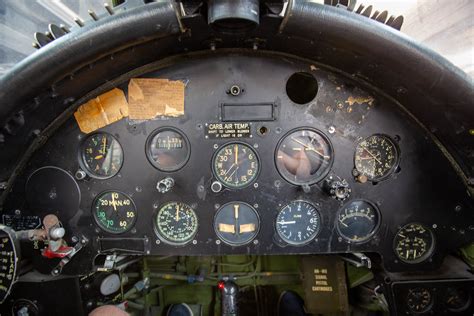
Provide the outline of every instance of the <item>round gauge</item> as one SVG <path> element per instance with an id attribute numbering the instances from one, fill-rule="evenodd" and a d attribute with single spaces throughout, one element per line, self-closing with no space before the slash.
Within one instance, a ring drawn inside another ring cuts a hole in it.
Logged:
<path id="1" fill-rule="evenodd" d="M 276 230 L 279 237 L 288 244 L 295 245 L 302 245 L 306 244 L 315 238 L 319 232 L 321 227 L 321 219 L 319 211 L 310 203 L 303 201 L 292 201 L 281 209 L 276 220 Z"/>
<path id="2" fill-rule="evenodd" d="M 137 211 L 134 202 L 130 197 L 123 193 L 115 191 L 106 191 L 97 196 L 93 205 L 93 216 L 98 226 L 105 231 L 112 234 L 120 234 L 129 231 L 135 224 L 137 217 Z"/>
<path id="3" fill-rule="evenodd" d="M 0 272 L 0 304 L 4 302 L 9 295 L 13 285 L 17 278 L 17 264 L 19 261 L 18 257 L 20 254 L 19 244 L 17 239 L 16 234 L 10 227 L 6 226 L 0 224 Z"/>
<path id="4" fill-rule="evenodd" d="M 412 223 L 406 225 L 398 231 L 394 239 L 394 250 L 399 259 L 407 263 L 418 263 L 427 259 L 431 254 L 434 248 L 434 237 L 431 231 L 427 228 L 420 224 Z"/>
<path id="5" fill-rule="evenodd" d="M 367 241 L 376 231 L 380 223 L 380 213 L 374 205 L 364 200 L 354 200 L 345 205 L 338 213 L 336 226 L 340 235 L 348 241 L 357 243 Z"/>
<path id="6" fill-rule="evenodd" d="M 174 245 L 184 245 L 193 239 L 197 232 L 198 228 L 198 220 L 195 212 L 189 205 L 179 202 L 168 202 L 161 207 L 156 215 L 155 224 L 155 229 L 159 238 L 166 243 Z"/>
<path id="7" fill-rule="evenodd" d="M 469 291 L 465 288 L 456 288 L 450 287 L 447 288 L 444 300 L 445 304 L 449 311 L 454 312 L 460 312 L 465 310 L 469 307 L 471 300 L 471 296 Z"/>
<path id="8" fill-rule="evenodd" d="M 366 176 L 368 180 L 375 181 L 379 181 L 386 178 L 395 171 L 398 166 L 399 160 L 399 153 L 398 148 L 394 142 L 387 136 L 378 134 L 375 134 L 365 139 L 357 145 L 354 158 L 356 170 L 362 175 Z"/>
<path id="9" fill-rule="evenodd" d="M 158 169 L 162 171 L 169 172 L 177 171 L 186 164 L 190 156 L 190 146 L 188 141 L 184 134 L 175 128 L 167 127 L 163 128 L 160 128 L 154 131 L 147 140 L 146 151 L 149 161 Z"/>
<path id="10" fill-rule="evenodd" d="M 254 208 L 248 204 L 243 202 L 231 202 L 222 206 L 217 212 L 214 219 L 214 228 L 217 235 L 223 242 L 233 246 L 239 246 L 247 244 L 253 240 L 257 235 L 259 230 L 260 224 L 259 216 Z"/>
<path id="11" fill-rule="evenodd" d="M 123 163 L 123 151 L 120 144 L 112 135 L 105 133 L 98 133 L 90 135 L 86 138 L 81 147 L 81 165 L 91 177 L 102 179 L 106 179 L 115 176 L 119 171 Z"/>
<path id="12" fill-rule="evenodd" d="M 311 185 L 323 179 L 329 172 L 333 162 L 333 150 L 332 145 L 327 137 L 319 131 L 306 128 L 291 131 L 281 139 L 277 146 L 275 157 L 275 161 L 277 169 L 281 176 L 290 183 L 297 185 Z"/>
<path id="13" fill-rule="evenodd" d="M 259 172 L 259 161 L 256 152 L 247 144 L 234 142 L 236 143 L 229 143 L 221 147 L 216 153 L 213 159 L 213 169 L 215 177 L 225 186 L 231 188 L 244 188 L 253 182 L 256 178 Z"/>
<path id="14" fill-rule="evenodd" d="M 407 300 L 407 305 L 412 312 L 418 313 L 422 313 L 426 312 L 430 309 L 433 304 L 433 298 L 430 291 L 425 288 L 413 288 L 408 291 Z"/>

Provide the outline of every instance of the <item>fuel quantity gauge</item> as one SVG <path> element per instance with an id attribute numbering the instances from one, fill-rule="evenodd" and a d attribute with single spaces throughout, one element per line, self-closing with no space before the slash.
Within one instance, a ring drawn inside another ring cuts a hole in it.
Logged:
<path id="1" fill-rule="evenodd" d="M 354 200 L 345 205 L 343 208 L 339 210 L 336 227 L 341 236 L 348 241 L 357 243 L 366 241 L 373 236 L 380 224 L 380 214 L 377 208 L 372 204 L 363 200 Z"/>

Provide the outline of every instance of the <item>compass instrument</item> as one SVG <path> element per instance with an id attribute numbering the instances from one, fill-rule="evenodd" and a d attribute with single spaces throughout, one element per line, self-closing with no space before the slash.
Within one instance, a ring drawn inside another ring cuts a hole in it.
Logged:
<path id="1" fill-rule="evenodd" d="M 85 170 L 88 175 L 94 178 L 103 179 L 111 178 L 117 174 L 122 166 L 124 157 L 122 148 L 120 144 L 112 135 L 105 133 L 97 133 L 91 135 L 86 138 L 81 147 L 81 165 Z"/>
<path id="2" fill-rule="evenodd" d="M 399 259 L 407 263 L 418 263 L 427 259 L 431 254 L 434 248 L 434 237 L 432 232 L 427 228 L 420 224 L 415 223 L 411 223 L 400 229 L 394 239 L 394 249 L 396 254 Z"/>
<path id="3" fill-rule="evenodd" d="M 169 202 L 161 206 L 155 218 L 155 230 L 158 236 L 163 242 L 174 245 L 184 245 L 193 239 L 197 232 L 198 228 L 198 220 L 195 211 L 187 204 L 179 202 Z"/>
<path id="4" fill-rule="evenodd" d="M 313 205 L 308 202 L 302 201 L 293 201 L 282 208 L 279 213 L 276 220 L 276 230 L 279 237 L 288 244 L 295 245 L 302 245 L 306 244 L 315 238 L 319 232 L 321 227 L 321 219 L 319 211 Z"/>
<path id="5" fill-rule="evenodd" d="M 223 242 L 233 246 L 239 246 L 247 244 L 253 240 L 257 236 L 260 226 L 260 220 L 258 214 L 254 208 L 248 204 L 243 202 L 231 202 L 222 206 L 217 212 L 214 219 L 214 228 L 217 235 Z"/>
<path id="6" fill-rule="evenodd" d="M 373 204 L 363 200 L 355 200 L 350 202 L 341 208 L 338 213 L 336 226 L 340 235 L 348 241 L 357 243 L 367 241 L 376 231 L 380 223 L 380 214 L 377 208 Z"/>
<path id="7" fill-rule="evenodd" d="M 93 204 L 93 216 L 98 226 L 105 231 L 112 234 L 120 234 L 129 231 L 135 224 L 137 217 L 137 213 L 135 205 L 132 199 L 125 194 L 117 191 L 107 191 L 98 195 Z"/>
<path id="8" fill-rule="evenodd" d="M 248 145 L 243 143 L 236 142 L 234 143 L 230 143 L 223 146 L 218 150 L 214 157 L 212 165 L 215 177 L 225 186 L 231 188 L 243 188 L 251 184 L 256 179 L 259 172 L 259 160 L 255 151 Z"/>
<path id="9" fill-rule="evenodd" d="M 424 313 L 428 311 L 432 307 L 433 303 L 433 297 L 429 289 L 423 288 L 415 288 L 409 290 L 407 297 L 407 304 L 409 308 L 412 312 L 419 313 Z"/>
<path id="10" fill-rule="evenodd" d="M 282 138 L 277 146 L 275 157 L 275 161 L 277 169 L 281 176 L 290 183 L 297 185 L 311 185 L 323 179 L 329 172 L 333 162 L 333 149 L 332 145 L 327 137 L 319 131 L 307 128 L 293 130 Z"/>
<path id="11" fill-rule="evenodd" d="M 174 128 L 168 127 L 160 128 L 154 131 L 147 140 L 146 152 L 149 160 L 153 166 L 162 171 L 171 172 L 181 169 L 187 162 L 190 156 L 190 147 L 189 142 L 185 135 L 180 131 Z"/>
<path id="12" fill-rule="evenodd" d="M 399 160 L 399 153 L 398 148 L 394 142 L 387 136 L 379 134 L 375 134 L 365 139 L 357 145 L 354 159 L 355 163 L 355 167 L 358 173 L 367 177 L 368 180 L 375 181 L 379 181 L 386 178 L 395 171 L 398 166 Z"/>

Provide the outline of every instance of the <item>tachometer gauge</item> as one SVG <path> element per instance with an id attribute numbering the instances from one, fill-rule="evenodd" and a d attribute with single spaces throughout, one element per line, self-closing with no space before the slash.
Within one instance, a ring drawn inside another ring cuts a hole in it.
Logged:
<path id="1" fill-rule="evenodd" d="M 433 298 L 430 291 L 425 288 L 416 288 L 408 290 L 407 301 L 407 305 L 412 312 L 418 313 L 422 313 L 426 312 L 430 309 L 433 304 Z"/>
<path id="2" fill-rule="evenodd" d="M 399 160 L 399 153 L 398 148 L 394 142 L 387 136 L 378 134 L 376 134 L 367 138 L 358 144 L 356 148 L 354 160 L 356 169 L 361 175 L 365 175 L 369 181 L 379 181 L 384 179 L 394 172 L 398 166 Z"/>
<path id="3" fill-rule="evenodd" d="M 106 179 L 115 176 L 119 171 L 123 162 L 123 151 L 120 144 L 112 135 L 105 133 L 98 133 L 90 135 L 86 138 L 81 147 L 81 165 L 91 177 L 102 179 Z"/>
<path id="4" fill-rule="evenodd" d="M 258 234 L 260 223 L 259 217 L 255 209 L 247 203 L 239 202 L 231 202 L 222 206 L 217 212 L 214 219 L 214 228 L 217 235 L 221 240 L 230 245 L 235 246 L 239 246 L 247 244 L 253 240 Z"/>
<path id="5" fill-rule="evenodd" d="M 164 128 L 160 128 L 154 131 L 147 140 L 146 151 L 149 161 L 158 169 L 162 171 L 169 172 L 176 171 L 183 167 L 187 162 L 190 156 L 190 146 L 188 141 L 184 134 L 175 128 L 166 127 Z"/>
<path id="6" fill-rule="evenodd" d="M 223 146 L 217 151 L 213 159 L 213 169 L 215 177 L 225 186 L 231 188 L 242 188 L 251 184 L 256 178 L 259 172 L 259 161 L 256 153 L 249 145 L 242 143 L 236 142 L 234 143 L 230 143 Z"/>
<path id="7" fill-rule="evenodd" d="M 471 296 L 469 291 L 465 288 L 460 288 L 448 287 L 446 291 L 444 299 L 444 303 L 450 312 L 461 312 L 466 310 L 469 306 L 471 302 Z"/>
<path id="8" fill-rule="evenodd" d="M 137 217 L 137 211 L 134 203 L 130 197 L 123 193 L 115 191 L 107 191 L 100 194 L 95 200 L 93 206 L 93 216 L 98 226 L 105 231 L 112 234 L 120 234 L 129 231 L 135 224 Z"/>
<path id="9" fill-rule="evenodd" d="M 434 248 L 434 237 L 432 232 L 427 228 L 420 224 L 415 223 L 411 223 L 406 225 L 398 231 L 394 239 L 394 249 L 398 258 L 407 263 L 418 263 L 427 259 L 431 254 Z"/>
<path id="10" fill-rule="evenodd" d="M 310 203 L 303 201 L 293 201 L 282 208 L 279 213 L 276 220 L 276 230 L 279 237 L 288 244 L 295 245 L 302 245 L 306 244 L 315 238 L 319 232 L 321 227 L 321 219 L 319 211 Z"/>
<path id="11" fill-rule="evenodd" d="M 350 202 L 341 208 L 338 213 L 336 226 L 340 235 L 348 241 L 357 243 L 366 241 L 374 234 L 378 227 L 380 222 L 380 214 L 376 207 L 372 204 L 363 200 L 355 200 Z"/>
<path id="12" fill-rule="evenodd" d="M 155 219 L 155 229 L 159 238 L 166 243 L 173 245 L 184 245 L 193 239 L 197 232 L 198 228 L 198 220 L 195 211 L 187 204 L 179 202 L 169 202 L 160 207 Z"/>
<path id="13" fill-rule="evenodd" d="M 292 131 L 283 137 L 277 146 L 275 157 L 275 161 L 277 169 L 281 176 L 290 183 L 297 185 L 311 185 L 323 179 L 329 173 L 333 160 L 333 148 L 328 138 L 323 134 L 316 130 L 305 128 L 301 128 Z"/>

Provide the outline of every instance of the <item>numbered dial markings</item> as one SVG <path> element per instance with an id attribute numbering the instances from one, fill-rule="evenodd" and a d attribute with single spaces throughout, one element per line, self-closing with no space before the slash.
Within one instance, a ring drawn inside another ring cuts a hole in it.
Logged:
<path id="1" fill-rule="evenodd" d="M 430 291 L 425 288 L 415 288 L 409 290 L 407 297 L 407 304 L 409 308 L 412 312 L 419 313 L 423 313 L 428 311 L 431 307 L 433 303 L 433 298 Z"/>
<path id="2" fill-rule="evenodd" d="M 101 193 L 95 200 L 93 207 L 93 215 L 96 222 L 99 227 L 108 233 L 117 234 L 123 233 L 129 231 L 135 224 L 137 217 L 137 213 L 135 205 L 131 198 L 121 192 L 111 191 Z"/>
<path id="3" fill-rule="evenodd" d="M 198 220 L 195 212 L 189 205 L 179 202 L 169 202 L 162 206 L 157 213 L 155 221 L 155 228 L 159 238 L 165 242 L 174 245 L 183 245 L 192 240 L 197 232 L 198 228 Z"/>
<path id="4" fill-rule="evenodd" d="M 215 177 L 225 186 L 231 188 L 242 188 L 247 186 L 255 180 L 259 171 L 259 161 L 256 152 L 248 145 L 241 143 L 231 143 L 226 145 L 225 145 L 219 149 L 214 157 L 213 164 L 213 169 Z"/>
<path id="5" fill-rule="evenodd" d="M 309 129 L 299 129 L 289 133 L 281 139 L 277 147 L 275 161 L 277 169 L 281 176 L 290 183 L 297 185 L 311 185 L 323 179 L 327 174 L 332 166 L 333 158 L 333 150 L 328 138 L 318 131 Z"/>
<path id="6" fill-rule="evenodd" d="M 302 245 L 307 243 L 314 239 L 320 231 L 321 225 L 321 219 L 319 211 L 310 203 L 303 201 L 293 201 L 281 209 L 276 220 L 276 230 L 279 237 L 288 244 L 297 245 Z"/>
<path id="7" fill-rule="evenodd" d="M 88 136 L 82 145 L 81 156 L 83 166 L 89 175 L 96 178 L 108 178 L 112 177 L 118 173 L 123 163 L 123 151 L 120 144 L 112 135 L 104 133 L 99 133 Z"/>
<path id="8" fill-rule="evenodd" d="M 160 170 L 168 172 L 176 171 L 184 166 L 188 161 L 190 154 L 190 148 L 189 143 L 185 135 L 178 130 L 173 128 L 162 128 L 153 132 L 147 141 L 147 157 L 154 166 Z"/>
<path id="9" fill-rule="evenodd" d="M 356 170 L 361 174 L 366 176 L 370 181 L 379 181 L 389 176 L 398 167 L 399 157 L 398 149 L 394 142 L 387 136 L 375 134 L 367 138 L 358 144 L 356 148 L 354 161 Z"/>
<path id="10" fill-rule="evenodd" d="M 214 228 L 217 235 L 221 240 L 228 244 L 235 246 L 245 245 L 253 240 L 258 233 L 260 225 L 260 221 L 257 213 L 255 209 L 246 203 L 240 202 L 231 202 L 222 206 L 216 213 L 214 221 Z"/>
<path id="11" fill-rule="evenodd" d="M 411 223 L 400 229 L 394 239 L 394 250 L 398 258 L 407 263 L 418 263 L 427 259 L 432 253 L 434 246 L 434 236 L 430 230 L 422 225 L 414 223 Z"/>
<path id="12" fill-rule="evenodd" d="M 379 213 L 375 206 L 368 202 L 363 200 L 354 200 L 345 205 L 338 213 L 337 224 L 337 228 L 341 236 L 347 240 L 353 242 L 363 242 L 369 239 L 375 232 L 379 225 L 380 219 Z"/>

